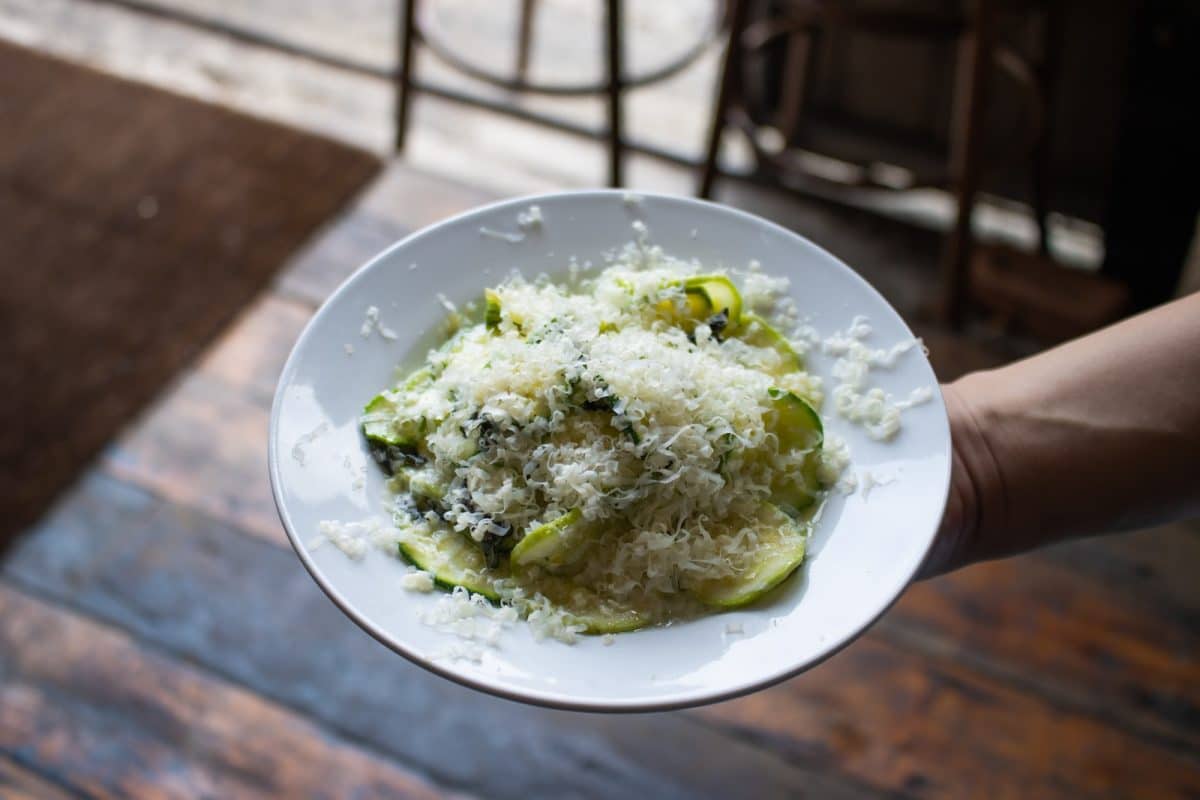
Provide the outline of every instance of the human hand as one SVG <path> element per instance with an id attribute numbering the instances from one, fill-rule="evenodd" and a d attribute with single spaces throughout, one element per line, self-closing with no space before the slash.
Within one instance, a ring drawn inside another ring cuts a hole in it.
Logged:
<path id="1" fill-rule="evenodd" d="M 976 526 L 977 506 L 974 489 L 960 449 L 967 437 L 966 430 L 974 427 L 959 395 L 952 385 L 943 385 L 942 390 L 951 430 L 952 454 L 950 484 L 946 507 L 934 541 L 918 574 L 919 579 L 931 578 L 952 570 L 964 563 Z"/>
<path id="2" fill-rule="evenodd" d="M 999 470 L 981 424 L 985 412 L 973 406 L 971 394 L 958 383 L 941 386 L 949 420 L 952 443 L 951 483 L 945 511 L 934 542 L 918 575 L 919 579 L 935 577 L 984 558 L 996 555 L 994 545 L 985 538 L 990 528 L 983 523 L 985 506 L 989 512 L 988 523 L 996 516 L 1002 517 L 1005 499 Z"/>
<path id="3" fill-rule="evenodd" d="M 1200 515 L 1200 495 L 1195 478 L 1200 469 L 1200 306 L 1199 293 L 1001 369 L 973 373 L 943 387 L 953 447 L 950 495 L 943 520 L 919 577 L 932 577 L 977 561 L 1009 555 L 1074 537 L 1129 530 Z"/>

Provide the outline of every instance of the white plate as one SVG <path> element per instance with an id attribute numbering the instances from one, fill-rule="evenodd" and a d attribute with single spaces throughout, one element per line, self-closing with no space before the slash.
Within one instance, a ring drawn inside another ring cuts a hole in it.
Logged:
<path id="1" fill-rule="evenodd" d="M 899 398 L 917 387 L 935 388 L 933 401 L 904 412 L 902 432 L 890 443 L 875 442 L 825 408 L 826 429 L 847 439 L 853 452 L 853 471 L 896 481 L 864 495 L 833 496 L 815 534 L 807 564 L 763 605 L 675 625 L 619 635 L 610 647 L 590 636 L 571 646 L 554 641 L 536 642 L 523 622 L 506 631 L 497 648 L 487 648 L 482 663 L 440 658 L 453 637 L 421 623 L 418 613 L 438 598 L 401 590 L 397 581 L 408 566 L 375 549 L 356 562 L 329 544 L 313 548 L 320 520 L 360 521 L 383 514 L 382 476 L 370 461 L 356 427 L 363 402 L 394 380 L 396 364 L 417 365 L 445 317 L 438 293 L 462 305 L 511 271 L 563 273 L 571 261 L 601 263 L 603 253 L 632 239 L 631 223 L 638 218 L 648 225 L 651 241 L 677 257 L 694 258 L 711 267 L 742 267 L 757 259 L 765 272 L 790 278 L 792 297 L 822 335 L 846 328 L 855 315 L 866 315 L 875 331 L 869 342 L 883 348 L 913 335 L 886 301 L 851 269 L 804 238 L 753 215 L 694 199 L 640 194 L 641 203 L 626 203 L 621 192 L 585 191 L 516 199 L 481 208 L 424 229 L 391 247 L 350 277 L 317 312 L 297 342 L 280 378 L 270 423 L 270 473 L 276 502 L 290 539 L 305 566 L 333 601 L 376 639 L 415 662 L 460 683 L 517 700 L 572 709 L 627 711 L 675 708 L 726 699 L 778 681 L 813 666 L 858 636 L 894 602 L 915 574 L 932 541 L 944 507 L 949 484 L 950 440 L 945 411 L 932 368 L 918 348 L 903 355 L 893 369 L 872 371 L 872 382 Z M 540 206 L 545 222 L 515 243 L 481 233 L 481 229 L 518 234 L 517 215 L 532 204 Z M 396 340 L 359 335 L 367 307 L 379 306 L 382 323 L 399 334 Z M 831 387 L 829 358 L 815 355 L 809 364 Z M 355 475 L 362 473 L 366 483 L 355 489 Z"/>

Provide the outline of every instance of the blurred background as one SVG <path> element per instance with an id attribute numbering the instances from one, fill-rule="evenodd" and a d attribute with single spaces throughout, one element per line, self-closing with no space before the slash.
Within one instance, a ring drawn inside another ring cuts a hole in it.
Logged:
<path id="1" fill-rule="evenodd" d="M 333 287 L 374 253 L 414 229 L 500 196 L 600 185 L 705 196 L 767 216 L 818 242 L 868 278 L 924 337 L 941 380 L 1005 363 L 1200 287 L 1200 141 L 1195 86 L 1200 74 L 1200 8 L 1194 2 L 1046 0 L 674 0 L 0 0 L 0 498 L 0 795 L 39 797 L 1059 797 L 1200 797 L 1199 523 L 1069 544 L 916 585 L 869 634 L 815 671 L 746 698 L 688 712 L 610 718 L 533 709 L 479 695 L 426 674 L 370 640 L 330 604 L 292 556 L 270 500 L 265 461 L 267 416 L 276 379 L 296 335 Z"/>

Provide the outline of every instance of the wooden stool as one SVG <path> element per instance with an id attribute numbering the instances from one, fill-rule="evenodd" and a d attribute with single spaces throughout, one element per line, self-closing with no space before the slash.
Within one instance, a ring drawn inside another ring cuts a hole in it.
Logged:
<path id="1" fill-rule="evenodd" d="M 1129 309 L 1129 290 L 1124 284 L 1106 276 L 1061 266 L 1039 253 L 1025 252 L 1001 245 L 977 244 L 972 248 L 969 281 L 971 302 L 988 315 L 993 323 L 1005 333 L 1028 334 L 1046 341 L 1064 341 L 1096 330 L 1120 319 Z"/>
<path id="2" fill-rule="evenodd" d="M 712 26 L 675 60 L 637 76 L 626 75 L 623 68 L 622 0 L 605 0 L 605 80 L 601 82 L 565 83 L 535 83 L 527 79 L 533 23 L 537 0 L 521 0 L 516 61 L 512 76 L 498 75 L 471 63 L 440 37 L 431 17 L 418 13 L 418 0 L 403 0 L 397 99 L 395 114 L 395 150 L 403 150 L 411 95 L 415 91 L 413 71 L 413 52 L 418 41 L 426 46 L 446 64 L 478 80 L 510 91 L 562 96 L 607 95 L 609 167 L 609 185 L 616 187 L 623 183 L 622 90 L 651 84 L 668 78 L 691 64 L 720 36 L 725 15 L 723 0 L 717 0 Z"/>
<path id="3" fill-rule="evenodd" d="M 922 17 L 906 12 L 857 10 L 850 4 L 836 0 L 787 0 L 779 17 L 750 21 L 747 0 L 732 0 L 729 36 L 698 193 L 710 197 L 718 169 L 717 160 L 724 131 L 730 124 L 747 132 L 760 162 L 783 164 L 777 153 L 763 152 L 754 135 L 757 125 L 747 111 L 743 72 L 745 55 L 785 37 L 789 44 L 778 126 L 782 146 L 800 129 L 812 31 L 835 26 L 882 35 L 957 39 L 959 51 L 948 158 L 932 175 L 917 176 L 913 185 L 946 186 L 954 193 L 957 204 L 955 220 L 943 250 L 941 287 L 934 311 L 940 320 L 957 327 L 961 322 L 968 291 L 971 238 L 970 224 L 984 165 L 982 147 L 990 72 L 995 63 L 1011 74 L 1034 96 L 1037 113 L 1030 160 L 1034 214 L 1038 220 L 1040 252 L 1048 253 L 1050 90 L 1058 68 L 1057 57 L 1062 31 L 1061 0 L 1007 2 L 1003 10 L 1037 8 L 1045 14 L 1045 35 L 1038 64 L 1031 64 L 997 41 L 998 0 L 976 0 L 969 13 L 959 18 Z"/>

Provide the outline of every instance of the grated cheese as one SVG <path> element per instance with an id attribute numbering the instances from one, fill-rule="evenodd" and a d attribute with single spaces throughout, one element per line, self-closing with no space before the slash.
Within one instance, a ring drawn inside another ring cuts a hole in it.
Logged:
<path id="1" fill-rule="evenodd" d="M 831 371 L 838 382 L 832 394 L 836 412 L 849 421 L 861 425 L 872 438 L 881 441 L 891 440 L 900 429 L 901 411 L 932 398 L 932 389 L 921 387 L 914 391 L 907 401 L 894 401 L 881 388 L 868 386 L 869 373 L 872 367 L 892 368 L 902 354 L 921 346 L 919 338 L 900 342 L 887 349 L 871 349 L 864 341 L 873 332 L 865 317 L 859 316 L 854 318 L 847 330 L 828 337 L 822 343 L 824 354 L 837 357 Z"/>
<path id="2" fill-rule="evenodd" d="M 350 558 L 358 560 L 364 557 L 368 548 L 368 542 L 365 536 L 366 528 L 362 523 L 342 523 L 326 520 L 319 523 L 318 530 L 325 538 Z"/>
<path id="3" fill-rule="evenodd" d="M 372 305 L 367 308 L 364 320 L 360 329 L 360 335 L 364 338 L 368 338 L 372 332 L 377 331 L 383 339 L 396 340 L 398 337 L 395 331 L 380 322 L 380 311 L 378 307 Z M 351 353 L 353 349 L 348 349 L 347 354 Z M 347 344 L 347 348 L 351 347 Z"/>
<path id="4" fill-rule="evenodd" d="M 435 604 L 420 615 L 420 619 L 425 625 L 453 635 L 461 639 L 491 647 L 496 646 L 503 630 L 518 619 L 517 611 L 511 606 L 493 607 L 483 595 L 473 594 L 461 586 L 453 589 L 450 593 L 439 598 Z"/>
<path id="5" fill-rule="evenodd" d="M 781 452 L 766 423 L 772 409 L 769 389 L 778 384 L 820 405 L 821 381 L 802 372 L 772 377 L 763 366 L 779 363 L 779 351 L 729 337 L 720 341 L 705 323 L 691 332 L 662 320 L 661 305 L 684 302 L 680 278 L 701 272 L 699 265 L 672 259 L 645 242 L 646 227 L 639 220 L 631 224 L 642 243 L 626 247 L 608 269 L 582 283 L 578 293 L 543 279 L 529 281 L 515 274 L 494 289 L 502 313 L 492 329 L 479 325 L 461 330 L 451 343 L 428 354 L 429 381 L 403 393 L 403 415 L 423 422 L 429 464 L 409 472 L 408 485 L 442 486 L 443 508 L 431 518 L 478 540 L 533 528 L 577 508 L 587 522 L 612 523 L 603 555 L 590 560 L 574 581 L 618 600 L 669 604 L 680 597 L 681 583 L 736 575 L 757 536 L 749 522 L 770 497 L 773 474 L 800 468 L 805 453 Z M 583 629 L 543 597 L 511 599 L 539 635 L 570 641 Z M 749 309 L 768 310 L 788 282 L 757 273 L 749 280 L 744 302 Z M 822 461 L 822 470 L 839 475 L 849 457 L 844 447 Z M 480 456 L 480 429 L 487 429 L 487 452 Z M 579 404 L 595 404 L 603 412 L 579 413 Z M 747 451 L 762 452 L 763 458 L 746 459 Z"/>
<path id="6" fill-rule="evenodd" d="M 406 573 L 400 578 L 401 587 L 409 591 L 423 593 L 427 593 L 432 591 L 435 585 L 433 576 L 430 573 L 420 570 L 410 572 Z"/>
<path id="7" fill-rule="evenodd" d="M 397 530 L 390 526 L 384 525 L 378 518 L 371 518 L 360 522 L 345 522 L 333 520 L 323 520 L 318 523 L 318 531 L 321 537 L 333 544 L 347 556 L 356 560 L 363 558 L 371 545 L 389 553 L 394 553 L 397 539 Z"/>
<path id="8" fill-rule="evenodd" d="M 457 531 L 483 544 L 508 536 L 518 537 L 571 512 L 605 530 L 567 584 L 661 621 L 688 603 L 687 585 L 740 576 L 760 540 L 754 525 L 780 475 L 796 475 L 810 452 L 781 446 L 773 427 L 773 388 L 795 393 L 819 409 L 826 391 L 819 377 L 781 365 L 791 354 L 761 337 L 720 336 L 720 324 L 696 321 L 686 329 L 664 309 L 687 307 L 682 281 L 690 275 L 714 275 L 697 263 L 672 258 L 651 243 L 645 222 L 633 220 L 634 241 L 603 256 L 607 267 L 589 278 L 571 257 L 571 285 L 555 285 L 545 275 L 529 281 L 515 272 L 488 295 L 500 312 L 486 324 L 463 324 L 453 303 L 437 295 L 452 318 L 453 338 L 429 353 L 420 375 L 384 394 L 386 410 L 365 415 L 363 421 L 410 425 L 421 432 L 420 461 L 398 472 L 388 486 L 396 493 L 395 523 L 411 532 Z M 893 366 L 918 340 L 875 351 L 864 342 L 872 331 L 864 318 L 855 318 L 847 330 L 822 340 L 784 295 L 789 283 L 752 262 L 730 274 L 740 288 L 744 308 L 794 332 L 787 342 L 800 355 L 816 347 L 834 358 L 832 399 L 837 412 L 881 440 L 896 435 L 901 411 L 933 397 L 927 386 L 898 402 L 867 382 L 870 368 Z M 424 622 L 474 645 L 491 646 L 517 618 L 527 619 L 535 638 L 573 642 L 586 626 L 530 583 L 483 575 L 502 602 L 498 608 L 460 586 L 421 615 Z M 859 479 L 847 470 L 851 455 L 845 442 L 830 431 L 818 456 L 817 475 L 822 484 L 853 492 Z M 361 531 L 329 530 L 330 540 L 359 557 L 366 549 Z M 515 241 L 542 224 L 540 208 L 534 206 L 517 216 L 521 235 L 481 231 Z M 431 591 L 434 575 L 417 571 L 402 577 L 404 589 Z M 864 496 L 878 484 L 863 474 Z M 438 498 L 433 507 L 417 504 L 416 497 Z M 726 633 L 743 633 L 740 623 L 729 623 Z M 390 528 L 392 551 L 400 533 Z"/>
<path id="9" fill-rule="evenodd" d="M 877 476 L 872 472 L 868 470 L 863 470 L 861 474 L 860 489 L 864 501 L 868 500 L 871 493 L 875 488 L 885 486 L 895 482 L 896 477 L 887 477 L 881 478 Z"/>
<path id="10" fill-rule="evenodd" d="M 541 227 L 544 221 L 540 207 L 537 205 L 531 205 L 527 210 L 518 214 L 517 221 L 518 227 L 525 231 L 529 231 Z"/>

